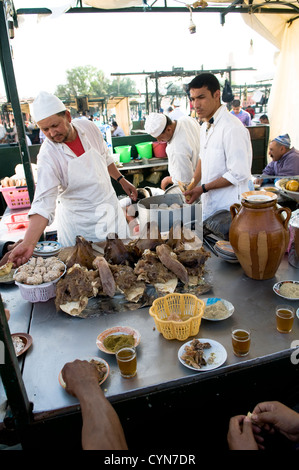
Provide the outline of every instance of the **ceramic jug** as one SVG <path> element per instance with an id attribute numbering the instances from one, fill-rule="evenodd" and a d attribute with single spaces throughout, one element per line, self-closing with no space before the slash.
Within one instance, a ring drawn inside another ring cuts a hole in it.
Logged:
<path id="1" fill-rule="evenodd" d="M 230 207 L 232 218 L 229 235 L 229 240 L 240 263 L 247 276 L 253 279 L 262 280 L 273 278 L 285 253 L 289 240 L 289 236 L 288 223 L 291 216 L 291 210 L 288 208 L 277 208 L 276 201 L 258 202 L 252 202 L 242 199 L 240 204 L 235 204 Z M 282 217 L 284 212 L 287 217 Z"/>

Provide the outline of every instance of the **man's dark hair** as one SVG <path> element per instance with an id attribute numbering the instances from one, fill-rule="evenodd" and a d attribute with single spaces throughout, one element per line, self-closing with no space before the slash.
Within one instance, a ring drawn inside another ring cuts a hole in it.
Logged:
<path id="1" fill-rule="evenodd" d="M 189 84 L 189 91 L 193 88 L 198 88 L 207 87 L 209 91 L 210 91 L 212 95 L 218 90 L 220 90 L 220 84 L 217 78 L 214 74 L 210 73 L 201 73 L 192 80 Z"/>
<path id="2" fill-rule="evenodd" d="M 113 127 L 118 127 L 118 125 L 116 121 L 113 121 L 112 124 Z"/>
<path id="3" fill-rule="evenodd" d="M 232 105 L 232 107 L 239 107 L 241 105 L 240 100 L 236 99 L 237 100 L 233 100 Z"/>

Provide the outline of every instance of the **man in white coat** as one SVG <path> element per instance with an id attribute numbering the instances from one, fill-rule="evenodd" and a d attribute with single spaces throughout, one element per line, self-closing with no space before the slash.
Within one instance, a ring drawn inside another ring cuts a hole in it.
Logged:
<path id="1" fill-rule="evenodd" d="M 206 220 L 210 216 L 220 210 L 228 210 L 232 204 L 240 202 L 242 193 L 248 191 L 248 182 L 251 177 L 252 147 L 249 132 L 239 120 L 234 117 L 220 101 L 220 85 L 217 78 L 212 73 L 202 73 L 193 79 L 189 85 L 190 98 L 199 117 L 202 121 L 200 139 L 200 157 L 201 173 L 197 176 L 196 184 L 201 177 L 201 185 L 184 194 L 192 197 L 187 202 L 192 203 L 201 195 L 202 209 L 202 220 Z"/>
<path id="2" fill-rule="evenodd" d="M 73 246 L 77 235 L 82 236 L 90 241 L 104 240 L 109 232 L 118 234 L 119 238 L 125 238 L 128 233 L 128 226 L 111 182 L 110 176 L 118 181 L 126 193 L 133 199 L 137 199 L 137 190 L 131 183 L 126 180 L 116 167 L 100 132 L 96 125 L 92 121 L 79 119 L 72 120 L 70 113 L 62 102 L 57 97 L 46 92 L 41 92 L 32 104 L 32 114 L 46 138 L 40 149 L 37 162 L 38 171 L 37 176 L 37 185 L 33 202 L 29 214 L 29 225 L 23 241 L 11 252 L 10 261 L 17 265 L 23 264 L 30 258 L 36 245 L 47 225 L 51 224 L 55 218 L 57 225 L 58 240 L 62 246 Z"/>
<path id="3" fill-rule="evenodd" d="M 168 171 L 170 176 L 166 176 L 161 183 L 161 187 L 164 191 L 169 184 L 177 184 L 179 180 L 184 183 L 190 183 L 192 179 L 199 160 L 200 142 L 200 126 L 193 118 L 186 116 L 177 121 L 173 121 L 166 115 L 159 113 L 150 113 L 145 122 L 145 130 L 159 141 L 163 142 L 167 142 L 166 151 L 168 159 Z"/>

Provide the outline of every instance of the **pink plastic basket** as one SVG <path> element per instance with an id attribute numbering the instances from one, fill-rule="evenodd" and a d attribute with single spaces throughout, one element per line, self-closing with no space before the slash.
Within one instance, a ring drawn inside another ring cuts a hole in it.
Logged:
<path id="1" fill-rule="evenodd" d="M 8 208 L 13 209 L 30 207 L 31 206 L 27 186 L 23 186 L 15 187 L 17 186 L 13 186 L 11 187 L 7 187 L 1 188 L 2 193 L 5 200 L 7 204 Z"/>
<path id="2" fill-rule="evenodd" d="M 9 232 L 11 231 L 18 230 L 23 230 L 28 228 L 29 222 L 28 213 L 23 213 L 25 214 L 14 214 L 4 219 L 4 222 L 7 227 Z"/>

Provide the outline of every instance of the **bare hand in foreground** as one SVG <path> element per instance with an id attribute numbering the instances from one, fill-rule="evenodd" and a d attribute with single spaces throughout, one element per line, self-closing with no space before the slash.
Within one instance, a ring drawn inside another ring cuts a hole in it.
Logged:
<path id="1" fill-rule="evenodd" d="M 273 401 L 269 402 L 263 402 L 258 404 L 254 409 L 251 418 L 252 422 L 267 431 L 270 432 L 278 431 L 293 442 L 299 442 L 299 414 L 293 410 L 279 402 Z"/>
<path id="2" fill-rule="evenodd" d="M 74 362 L 68 363 L 63 367 L 62 372 L 62 376 L 66 384 L 66 391 L 72 395 L 79 398 L 81 392 L 87 391 L 89 387 L 95 387 L 99 389 L 99 393 L 103 393 L 99 386 L 99 375 L 97 370 L 95 366 L 87 361 L 75 360 Z"/>
<path id="3" fill-rule="evenodd" d="M 83 422 L 82 431 L 82 448 L 85 450 L 127 450 L 127 444 L 121 424 L 117 414 L 112 406 L 105 396 L 99 384 L 99 378 L 97 370 L 95 366 L 86 361 L 75 360 L 74 362 L 65 364 L 62 370 L 62 376 L 66 384 L 66 390 L 79 399 L 81 408 Z"/>
<path id="4" fill-rule="evenodd" d="M 243 415 L 238 415 L 230 419 L 229 428 L 227 438 L 230 451 L 231 450 L 258 450 L 259 448 L 258 444 L 255 438 L 252 426 L 251 419 Z"/>

